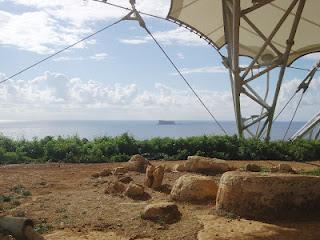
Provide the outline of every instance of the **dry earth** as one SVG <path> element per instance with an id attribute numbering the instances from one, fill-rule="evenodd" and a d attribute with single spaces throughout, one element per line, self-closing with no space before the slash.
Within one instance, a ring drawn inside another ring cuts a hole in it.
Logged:
<path id="1" fill-rule="evenodd" d="M 137 239 L 176 239 L 191 240 L 196 239 L 205 240 L 232 239 L 236 240 L 271 239 L 289 240 L 296 239 L 307 240 L 320 239 L 320 222 L 291 222 L 265 223 L 240 219 L 231 219 L 214 215 L 214 202 L 200 205 L 177 203 L 182 214 L 182 219 L 177 223 L 169 225 L 142 220 L 140 216 L 142 211 L 147 204 L 169 200 L 167 191 L 160 192 L 146 189 L 152 198 L 146 201 L 133 200 L 126 197 L 120 197 L 104 194 L 106 182 L 112 180 L 113 176 L 95 179 L 91 178 L 92 174 L 103 170 L 121 166 L 123 164 L 92 164 L 88 165 L 78 164 L 47 164 L 45 165 L 24 165 L 0 166 L 0 195 L 15 195 L 15 200 L 10 203 L 0 204 L 0 215 L 25 216 L 35 220 L 38 230 L 42 231 L 47 240 L 80 239 L 132 240 Z M 298 163 L 293 162 L 289 163 L 297 170 L 309 170 L 320 167 L 320 162 Z M 166 172 L 164 182 L 169 188 L 182 173 Z M 24 189 L 31 192 L 31 196 L 19 196 L 11 191 L 13 187 L 23 185 Z M 125 175 L 131 176 L 135 182 L 143 184 L 144 175 L 137 173 L 131 172 Z M 280 163 L 276 161 L 250 161 L 265 167 L 271 167 Z M 249 161 L 229 161 L 230 165 L 236 168 L 244 167 Z M 166 162 L 154 162 L 155 165 L 163 164 L 172 166 L 179 162 Z M 220 176 L 216 176 L 217 182 Z"/>

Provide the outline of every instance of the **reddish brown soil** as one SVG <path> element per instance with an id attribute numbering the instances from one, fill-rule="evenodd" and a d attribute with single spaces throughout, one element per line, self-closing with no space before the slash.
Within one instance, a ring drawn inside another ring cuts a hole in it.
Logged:
<path id="1" fill-rule="evenodd" d="M 17 165 L 0 167 L 0 195 L 13 195 L 15 199 L 8 203 L 0 204 L 0 215 L 26 216 L 35 220 L 37 226 L 47 234 L 51 233 L 54 238 L 48 235 L 48 239 L 66 239 L 66 234 L 63 238 L 55 232 L 63 230 L 70 238 L 70 232 L 89 239 L 95 239 L 87 236 L 90 233 L 103 232 L 115 234 L 124 237 L 119 239 L 140 239 L 144 238 L 157 239 L 177 239 L 190 240 L 197 239 L 198 234 L 203 228 L 208 229 L 205 219 L 215 222 L 221 225 L 223 221 L 228 226 L 228 220 L 214 215 L 214 203 L 199 205 L 177 203 L 182 214 L 181 222 L 171 225 L 164 225 L 147 221 L 141 219 L 140 214 L 146 204 L 169 200 L 167 192 L 160 192 L 147 189 L 151 199 L 144 201 L 133 200 L 129 198 L 104 194 L 106 183 L 113 180 L 115 176 L 93 179 L 91 175 L 104 169 L 110 169 L 123 165 L 119 163 L 116 164 L 97 164 L 93 165 L 73 164 Z M 261 232 L 254 238 L 242 238 L 240 232 L 235 233 L 237 226 L 232 231 L 233 235 L 222 234 L 224 228 L 217 228 L 213 236 L 209 237 L 204 232 L 201 239 L 303 239 L 301 238 L 286 238 L 286 230 L 291 223 L 283 223 L 271 229 L 279 229 L 283 234 L 282 238 L 272 238 L 271 233 L 265 234 L 265 238 L 261 238 Z M 313 238 L 313 234 L 305 231 L 313 231 L 313 227 L 319 227 L 320 223 L 308 223 L 309 228 L 303 229 L 293 229 L 305 239 L 320 239 L 320 236 Z M 320 166 L 320 162 L 300 163 L 289 163 L 297 170 L 309 170 Z M 164 183 L 168 185 L 168 190 L 182 173 L 166 172 Z M 22 185 L 33 195 L 25 197 L 12 192 L 12 187 Z M 137 173 L 131 172 L 125 175 L 131 176 L 135 182 L 143 184 L 144 175 Z M 231 165 L 236 168 L 242 167 L 249 161 L 229 161 Z M 280 163 L 275 161 L 259 161 L 258 164 L 267 167 Z M 261 226 L 260 222 L 248 221 L 248 227 Z M 157 164 L 164 164 L 171 167 L 178 162 L 153 162 Z M 220 176 L 216 176 L 217 182 Z"/>

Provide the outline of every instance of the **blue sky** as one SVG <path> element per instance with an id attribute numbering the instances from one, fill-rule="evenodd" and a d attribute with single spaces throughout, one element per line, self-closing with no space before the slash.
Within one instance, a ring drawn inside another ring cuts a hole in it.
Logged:
<path id="1" fill-rule="evenodd" d="M 156 46 L 135 21 L 121 23 L 78 46 L 54 58 L 0 86 L 0 102 L 1 119 L 6 120 L 76 119 L 130 119 L 134 120 L 149 119 L 181 119 L 206 120 L 211 119 Z M 72 0 L 0 0 L 0 62 L 0 80 L 10 75 L 55 51 L 64 47 L 123 16 L 126 12 L 103 4 L 90 1 Z M 219 57 L 215 50 L 195 35 L 172 23 L 147 17 L 145 18 L 147 25 L 210 108 L 219 120 L 233 120 L 234 116 L 228 75 L 222 65 Z M 317 92 L 320 86 L 319 76 L 316 77 L 302 105 L 303 109 L 298 113 L 297 120 L 307 120 L 320 110 L 320 99 Z M 295 70 L 288 70 L 279 103 L 280 107 L 291 95 L 306 73 Z M 137 0 L 138 8 L 143 11 L 166 17 L 169 7 L 169 0 Z M 303 58 L 294 63 L 295 66 L 310 68 L 320 54 L 314 54 Z M 282 120 L 290 119 L 294 106 L 293 103 L 283 115 Z M 249 115 L 253 107 L 250 103 L 243 101 Z M 126 0 L 114 1 L 119 4 L 128 5 Z M 254 85 L 258 90 L 263 88 L 262 82 Z"/>

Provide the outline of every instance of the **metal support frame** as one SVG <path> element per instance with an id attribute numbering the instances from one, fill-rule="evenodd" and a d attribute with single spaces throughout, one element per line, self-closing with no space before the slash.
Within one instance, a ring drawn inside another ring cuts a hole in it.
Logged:
<path id="1" fill-rule="evenodd" d="M 306 0 L 293 0 L 290 5 L 272 31 L 269 36 L 265 36 L 261 30 L 252 22 L 246 14 L 259 9 L 272 1 L 268 0 L 259 1 L 255 3 L 253 0 L 253 6 L 246 9 L 241 9 L 240 0 L 225 0 L 223 3 L 224 23 L 228 54 L 227 59 L 224 59 L 224 63 L 229 70 L 238 134 L 241 137 L 247 136 L 269 140 L 273 123 L 275 111 L 280 91 L 287 66 L 289 57 L 293 46 L 296 33 L 302 14 Z M 239 64 L 240 54 L 240 21 L 245 21 L 251 28 L 264 42 L 260 49 L 249 65 L 245 68 L 240 68 Z M 295 9 L 294 19 L 292 25 L 291 30 L 287 38 L 286 47 L 284 51 L 279 50 L 272 42 L 272 40 L 294 9 Z M 243 111 L 241 101 L 244 96 L 261 106 L 262 110 L 247 119 L 243 117 Z M 267 74 L 267 81 L 265 93 L 260 95 L 248 84 L 258 79 Z M 275 87 L 273 95 L 269 96 L 270 91 L 269 74 L 272 70 L 280 67 L 279 75 Z M 271 49 L 276 57 L 268 60 L 268 56 L 263 55 L 267 47 Z M 253 71 L 259 67 L 263 68 L 261 72 Z M 264 65 L 261 64 L 261 59 L 264 60 Z M 252 75 L 248 75 L 251 71 Z"/>
<path id="2" fill-rule="evenodd" d="M 320 140 L 320 112 L 317 114 L 308 122 L 295 134 L 289 139 L 291 140 L 295 140 L 301 138 L 311 140 Z"/>

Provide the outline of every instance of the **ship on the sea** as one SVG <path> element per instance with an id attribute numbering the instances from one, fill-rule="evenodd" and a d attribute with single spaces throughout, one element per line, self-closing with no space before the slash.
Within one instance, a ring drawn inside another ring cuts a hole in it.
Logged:
<path id="1" fill-rule="evenodd" d="M 175 121 L 160 120 L 158 121 L 158 125 L 175 125 Z"/>

